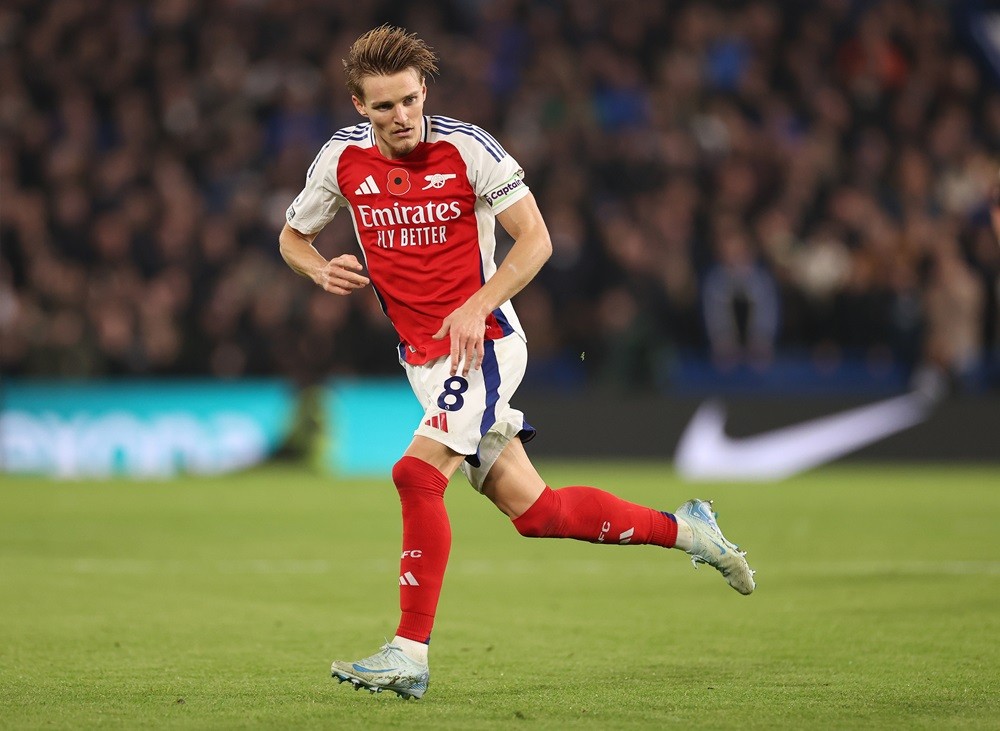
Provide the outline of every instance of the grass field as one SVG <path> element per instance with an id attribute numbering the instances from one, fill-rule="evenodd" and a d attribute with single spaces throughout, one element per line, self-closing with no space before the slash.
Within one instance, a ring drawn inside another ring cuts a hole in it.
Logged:
<path id="1" fill-rule="evenodd" d="M 686 485 L 665 464 L 549 463 L 542 470 L 552 484 L 598 484 L 630 499 L 670 509 L 691 496 L 714 497 L 724 530 L 747 548 L 758 575 L 758 592 L 742 598 L 708 567 L 695 571 L 681 553 L 648 547 L 614 547 L 520 538 L 492 506 L 457 479 L 447 495 L 455 542 L 431 652 L 432 678 L 429 694 L 418 703 L 353 691 L 329 678 L 329 662 L 368 654 L 394 632 L 397 615 L 398 501 L 389 481 L 339 481 L 276 465 L 241 475 L 160 483 L 60 483 L 3 476 L 0 485 L 0 728 L 550 729 L 783 728 L 1000 728 L 1000 468 L 832 467 L 774 485 Z"/>

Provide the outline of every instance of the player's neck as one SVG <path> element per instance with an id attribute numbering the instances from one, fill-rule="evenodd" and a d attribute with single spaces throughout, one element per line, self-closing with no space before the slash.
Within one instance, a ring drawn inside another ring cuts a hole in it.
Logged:
<path id="1" fill-rule="evenodd" d="M 401 160 L 411 155 L 419 146 L 419 142 L 412 148 L 406 151 L 398 151 L 388 147 L 379 142 L 377 146 L 380 153 L 386 160 Z"/>

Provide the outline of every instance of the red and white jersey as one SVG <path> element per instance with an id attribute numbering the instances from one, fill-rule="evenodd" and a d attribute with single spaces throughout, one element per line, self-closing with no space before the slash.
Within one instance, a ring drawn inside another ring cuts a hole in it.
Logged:
<path id="1" fill-rule="evenodd" d="M 417 366 L 450 352 L 450 339 L 432 340 L 445 318 L 478 290 L 495 272 L 495 216 L 528 193 L 521 168 L 493 137 L 477 126 L 441 116 L 423 116 L 422 141 L 405 157 L 393 160 L 380 154 L 370 122 L 341 129 L 323 146 L 308 171 L 305 186 L 285 213 L 289 226 L 304 234 L 318 233 L 343 206 L 348 206 L 375 294 L 400 337 L 400 359 Z M 515 332 L 525 337 L 510 301 L 505 302 L 486 319 L 486 339 L 496 339 Z"/>

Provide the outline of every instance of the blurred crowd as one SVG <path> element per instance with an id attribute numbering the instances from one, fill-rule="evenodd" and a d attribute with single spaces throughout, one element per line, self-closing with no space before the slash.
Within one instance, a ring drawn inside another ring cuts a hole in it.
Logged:
<path id="1" fill-rule="evenodd" d="M 1000 252 L 987 217 L 1000 154 L 1000 85 L 955 21 L 951 3 L 927 0 L 781 2 L 693 0 L 460 0 L 414 3 L 364 3 L 353 0 L 7 0 L 0 9 L 0 361 L 3 374 L 70 377 L 137 375 L 286 376 L 306 385 L 333 375 L 397 373 L 392 330 L 369 291 L 337 298 L 296 277 L 278 256 L 277 232 L 316 152 L 336 129 L 358 121 L 343 80 L 341 60 L 354 37 L 387 21 L 420 34 L 440 55 L 441 74 L 429 83 L 427 110 L 481 124 L 521 163 L 550 228 L 555 253 L 538 278 L 514 302 L 529 334 L 532 361 L 540 370 L 583 369 L 594 382 L 656 387 L 676 353 L 700 354 L 720 373 L 745 367 L 765 371 L 784 356 L 809 359 L 821 370 L 852 358 L 871 370 L 935 368 L 966 388 L 1000 387 L 996 376 Z M 316 241 L 326 256 L 356 249 L 348 216 L 341 213 Z"/>

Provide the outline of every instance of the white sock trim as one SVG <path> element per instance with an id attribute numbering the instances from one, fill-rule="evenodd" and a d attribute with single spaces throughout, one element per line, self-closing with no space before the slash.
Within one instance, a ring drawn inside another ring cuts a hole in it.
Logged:
<path id="1" fill-rule="evenodd" d="M 675 543 L 675 548 L 686 551 L 690 551 L 693 547 L 693 533 L 689 524 L 682 518 L 675 516 L 678 529 L 677 535 Z"/>
<path id="2" fill-rule="evenodd" d="M 425 664 L 428 662 L 428 645 L 424 643 L 398 636 L 393 637 L 392 644 L 398 647 L 409 657 L 413 660 Z"/>

